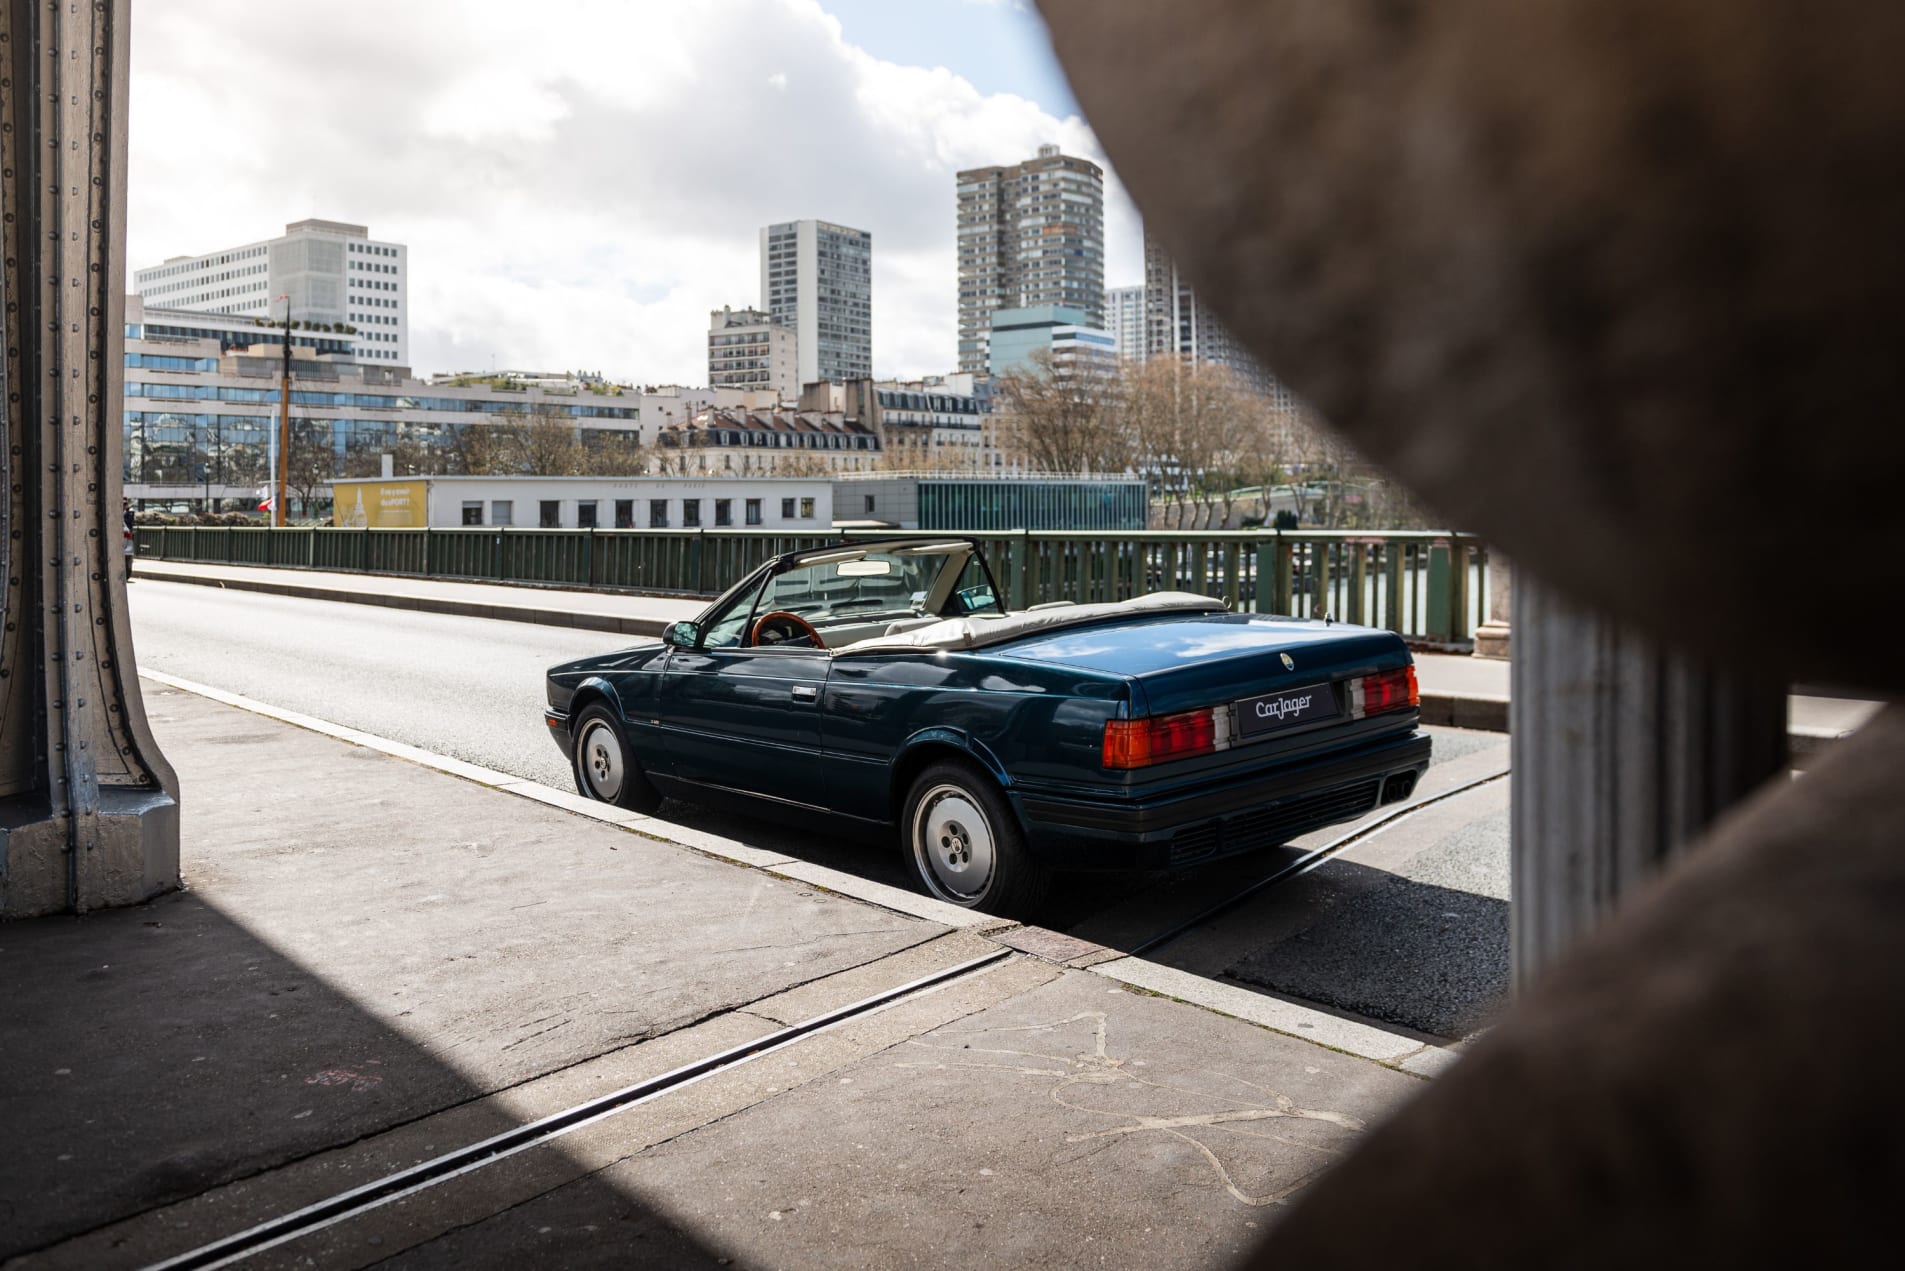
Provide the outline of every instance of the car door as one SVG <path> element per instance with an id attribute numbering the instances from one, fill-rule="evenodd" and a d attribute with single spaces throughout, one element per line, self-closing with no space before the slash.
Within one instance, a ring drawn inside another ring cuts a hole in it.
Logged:
<path id="1" fill-rule="evenodd" d="M 661 676 L 659 716 L 666 723 L 674 777 L 711 787 L 739 790 L 810 806 L 824 806 L 820 713 L 830 661 L 825 650 L 774 646 L 672 649 Z"/>

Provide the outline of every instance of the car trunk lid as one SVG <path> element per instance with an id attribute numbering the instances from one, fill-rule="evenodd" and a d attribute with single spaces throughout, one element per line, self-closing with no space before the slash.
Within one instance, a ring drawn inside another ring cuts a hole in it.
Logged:
<path id="1" fill-rule="evenodd" d="M 1407 648 L 1395 633 L 1342 624 L 1244 614 L 1163 615 L 1137 622 L 1108 623 L 1061 630 L 994 648 L 996 654 L 1127 676 L 1138 682 L 1134 713 L 1157 715 L 1251 700 L 1317 685 L 1334 685 L 1351 677 L 1409 664 Z"/>

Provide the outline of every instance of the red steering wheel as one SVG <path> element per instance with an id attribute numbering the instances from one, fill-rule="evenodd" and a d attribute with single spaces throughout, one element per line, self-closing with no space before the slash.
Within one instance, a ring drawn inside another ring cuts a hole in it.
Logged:
<path id="1" fill-rule="evenodd" d="M 787 646 L 820 648 L 824 647 L 817 629 L 801 616 L 787 611 L 772 611 L 755 620 L 749 643 L 754 646 L 779 647 Z"/>

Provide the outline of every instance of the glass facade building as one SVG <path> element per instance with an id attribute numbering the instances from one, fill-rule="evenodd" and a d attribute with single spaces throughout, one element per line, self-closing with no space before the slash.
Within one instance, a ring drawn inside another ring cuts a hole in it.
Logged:
<path id="1" fill-rule="evenodd" d="M 1148 497 L 1145 483 L 1139 479 L 938 477 L 892 477 L 871 475 L 861 478 L 846 478 L 834 482 L 834 504 L 837 514 L 904 529 L 937 532 L 992 533 L 1025 530 L 1128 531 L 1147 527 Z"/>
<path id="2" fill-rule="evenodd" d="M 1036 364 L 1032 355 L 1042 350 L 1048 354 L 1050 371 L 1054 376 L 1080 381 L 1104 378 L 1116 369 L 1116 339 L 1108 332 L 1089 326 L 1086 312 L 1061 306 L 1044 306 L 1035 308 L 999 310 L 992 315 L 990 345 L 991 373 L 995 376 L 1032 373 Z"/>
<path id="3" fill-rule="evenodd" d="M 138 504 L 231 505 L 252 509 L 270 478 L 268 457 L 279 422 L 281 353 L 253 345 L 282 347 L 283 331 L 251 328 L 249 317 L 175 314 L 147 309 L 135 297 L 129 298 L 125 350 L 123 478 L 127 495 Z M 410 380 L 394 369 L 351 361 L 349 337 L 294 329 L 290 407 L 293 453 L 308 484 L 326 484 L 333 477 L 378 475 L 383 453 L 408 454 L 428 470 L 451 470 L 468 431 L 518 415 L 574 421 L 585 442 L 607 432 L 641 433 L 639 399 L 579 391 L 431 385 Z"/>
<path id="4" fill-rule="evenodd" d="M 1009 530 L 1141 530 L 1147 526 L 1148 496 L 1142 481 L 1000 479 L 996 480 L 921 480 L 919 484 L 919 530 L 989 532 Z"/>

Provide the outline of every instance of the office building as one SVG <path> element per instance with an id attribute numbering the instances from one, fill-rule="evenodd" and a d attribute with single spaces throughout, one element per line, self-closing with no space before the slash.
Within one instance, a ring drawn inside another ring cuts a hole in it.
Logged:
<path id="1" fill-rule="evenodd" d="M 774 391 L 781 400 L 793 401 L 800 393 L 795 334 L 762 310 L 737 309 L 725 308 L 711 312 L 708 341 L 708 384 L 713 388 L 765 389 Z"/>
<path id="2" fill-rule="evenodd" d="M 407 248 L 401 244 L 371 239 L 365 226 L 315 219 L 288 224 L 284 236 L 196 256 L 172 257 L 161 265 L 134 271 L 133 291 L 154 305 L 234 316 L 257 316 L 284 321 L 286 295 L 292 321 L 354 329 L 359 360 L 408 367 Z"/>
<path id="3" fill-rule="evenodd" d="M 283 328 L 246 317 L 166 309 L 130 296 L 125 303 L 124 492 L 139 507 L 252 510 L 270 479 L 268 460 L 279 423 Z M 331 478 L 375 474 L 385 453 L 409 454 L 437 469 L 453 468 L 472 428 L 529 417 L 572 420 L 586 446 L 612 433 L 614 441 L 643 440 L 639 391 L 600 383 L 575 388 L 500 387 L 488 380 L 428 384 L 411 379 L 404 368 L 356 360 L 350 334 L 299 326 L 292 331 L 291 423 L 295 434 L 317 440 L 326 463 L 300 465 L 291 505 L 302 514 L 328 502 Z"/>
<path id="4" fill-rule="evenodd" d="M 958 371 L 985 374 L 989 365 L 988 348 L 994 311 L 1058 305 L 1083 312 L 1086 326 L 1096 329 L 1104 325 L 1104 247 L 1103 170 L 1089 161 L 1065 155 L 1054 145 L 1043 145 L 1035 157 L 1012 166 L 971 169 L 957 173 L 956 210 L 958 277 Z"/>
<path id="5" fill-rule="evenodd" d="M 1048 355 L 1050 374 L 1056 378 L 1078 382 L 1107 377 L 1116 371 L 1115 341 L 1111 334 L 1092 325 L 1086 312 L 1065 306 L 1048 305 L 993 312 L 988 337 L 990 372 L 995 377 L 1035 371 L 1034 353 L 1043 351 Z"/>
<path id="6" fill-rule="evenodd" d="M 802 220 L 767 226 L 760 231 L 761 310 L 794 334 L 797 384 L 871 376 L 871 236 L 868 232 L 817 220 Z"/>
<path id="7" fill-rule="evenodd" d="M 1105 293 L 1105 328 L 1114 338 L 1114 351 L 1120 363 L 1141 362 L 1146 358 L 1145 287 L 1138 285 L 1109 289 Z"/>

